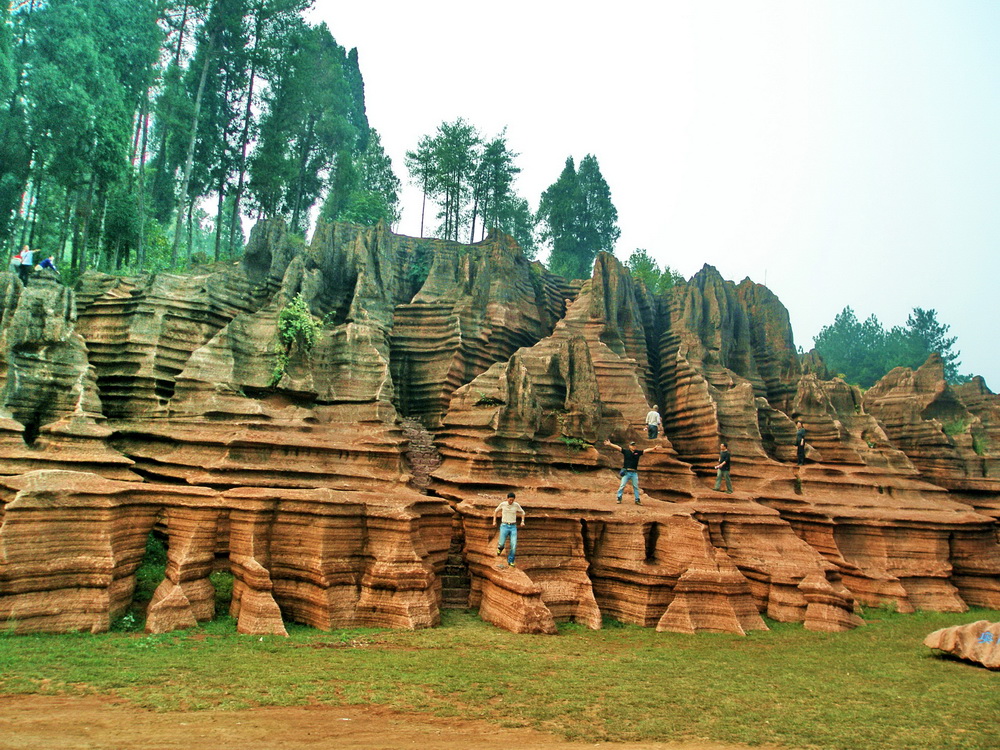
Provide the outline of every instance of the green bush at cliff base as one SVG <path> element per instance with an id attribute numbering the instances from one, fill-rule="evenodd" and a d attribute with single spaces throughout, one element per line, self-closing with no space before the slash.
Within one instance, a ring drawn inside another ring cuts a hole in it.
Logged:
<path id="1" fill-rule="evenodd" d="M 865 612 L 869 625 L 844 633 L 811 632 L 796 624 L 768 623 L 772 630 L 742 637 L 724 634 L 680 635 L 616 623 L 599 631 L 568 623 L 553 637 L 515 635 L 486 624 L 470 611 L 444 611 L 442 627 L 417 631 L 358 629 L 323 632 L 289 623 L 289 637 L 238 635 L 229 617 L 190 630 L 154 636 L 137 633 L 16 635 L 0 628 L 0 697 L 17 693 L 108 694 L 154 710 L 246 708 L 271 705 L 376 704 L 399 710 L 534 728 L 589 742 L 707 740 L 824 749 L 890 748 L 989 749 L 997 747 L 1000 674 L 934 655 L 921 640 L 938 628 L 980 620 L 1000 621 L 998 610 L 902 615 L 883 607 Z"/>

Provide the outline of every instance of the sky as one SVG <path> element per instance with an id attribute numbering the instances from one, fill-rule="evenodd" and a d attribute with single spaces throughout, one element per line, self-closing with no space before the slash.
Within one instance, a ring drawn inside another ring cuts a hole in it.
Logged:
<path id="1" fill-rule="evenodd" d="M 621 235 L 614 252 L 623 262 L 638 247 L 688 278 L 708 263 L 736 283 L 747 277 L 772 289 L 789 311 L 796 345 L 809 351 L 815 335 L 848 305 L 863 320 L 873 313 L 886 328 L 904 324 L 913 307 L 932 308 L 958 339 L 962 373 L 983 375 L 994 393 L 1000 390 L 1000 352 L 996 343 L 1000 287 L 1000 3 L 993 0 L 689 0 L 626 0 L 597 4 L 543 0 L 490 3 L 449 0 L 349 3 L 317 0 L 310 20 L 325 21 L 341 46 L 358 49 L 368 116 L 404 185 L 399 234 L 420 235 L 421 193 L 410 183 L 403 156 L 442 123 L 464 118 L 488 138 L 504 130 L 521 170 L 515 189 L 535 210 L 541 193 L 558 178 L 567 157 L 596 156 L 618 212 Z"/>

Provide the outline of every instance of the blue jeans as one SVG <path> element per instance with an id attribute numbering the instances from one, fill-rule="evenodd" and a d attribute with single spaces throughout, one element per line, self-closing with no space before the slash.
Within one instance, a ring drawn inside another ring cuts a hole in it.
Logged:
<path id="1" fill-rule="evenodd" d="M 514 564 L 517 541 L 517 527 L 516 523 L 501 523 L 499 539 L 497 544 L 498 550 L 502 550 L 509 536 L 510 543 L 507 558 L 508 564 Z"/>
<path id="2" fill-rule="evenodd" d="M 631 480 L 635 501 L 639 503 L 640 499 L 638 481 L 638 472 L 634 470 L 626 470 L 623 476 L 622 476 L 620 485 L 618 489 L 617 496 L 618 501 L 621 501 L 626 484 Z"/>

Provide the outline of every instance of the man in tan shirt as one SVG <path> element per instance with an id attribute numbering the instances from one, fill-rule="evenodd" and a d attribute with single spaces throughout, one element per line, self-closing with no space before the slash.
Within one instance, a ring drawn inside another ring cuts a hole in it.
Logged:
<path id="1" fill-rule="evenodd" d="M 498 543 L 497 556 L 502 555 L 505 544 L 509 537 L 509 548 L 507 559 L 509 567 L 515 567 L 515 556 L 517 540 L 517 515 L 521 515 L 521 526 L 524 525 L 525 511 L 515 500 L 515 492 L 508 492 L 506 501 L 502 502 L 497 506 L 493 515 L 493 526 L 496 526 L 497 514 L 501 515 L 500 533 Z"/>

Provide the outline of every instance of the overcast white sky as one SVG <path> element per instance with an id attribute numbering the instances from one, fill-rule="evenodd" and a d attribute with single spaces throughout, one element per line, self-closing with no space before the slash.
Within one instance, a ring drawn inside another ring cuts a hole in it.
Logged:
<path id="1" fill-rule="evenodd" d="M 884 326 L 903 325 L 912 307 L 933 308 L 958 338 L 963 372 L 982 374 L 995 392 L 1000 388 L 1000 355 L 996 339 L 1000 261 L 1000 3 L 993 0 L 825 0 L 794 1 L 626 0 L 592 5 L 551 0 L 480 3 L 461 0 L 347 3 L 317 0 L 313 20 L 325 20 L 341 46 L 358 48 L 370 122 L 379 132 L 399 178 L 409 182 L 402 156 L 441 123 L 463 117 L 489 137 L 506 128 L 510 147 L 520 154 L 517 190 L 536 209 L 541 192 L 557 179 L 567 156 L 595 155 L 611 190 L 622 234 L 615 253 L 623 261 L 639 246 L 689 278 L 707 262 L 736 283 L 748 276 L 773 290 L 789 310 L 797 345 L 811 349 L 815 334 L 849 304 L 861 319 L 875 313 Z M 400 233 L 419 235 L 420 193 L 407 188 Z"/>

